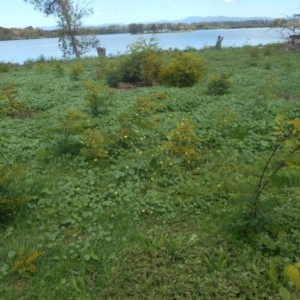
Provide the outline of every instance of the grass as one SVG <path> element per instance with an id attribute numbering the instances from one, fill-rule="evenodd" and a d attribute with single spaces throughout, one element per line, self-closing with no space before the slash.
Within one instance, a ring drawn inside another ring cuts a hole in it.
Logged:
<path id="1" fill-rule="evenodd" d="M 284 51 L 284 45 L 261 46 L 198 51 L 188 50 L 202 58 L 207 73 L 195 87 L 185 88 L 164 87 L 160 85 L 123 90 L 114 89 L 108 100 L 102 102 L 86 88 L 86 81 L 104 84 L 104 70 L 115 58 L 86 58 L 78 62 L 68 61 L 29 62 L 23 66 L 9 65 L 0 74 L 0 141 L 1 145 L 0 192 L 2 205 L 8 202 L 11 209 L 1 212 L 0 283 L 0 299 L 250 299 L 280 299 L 279 289 L 285 287 L 296 300 L 300 294 L 284 274 L 285 267 L 300 260 L 299 185 L 297 162 L 289 162 L 292 166 L 269 178 L 270 183 L 262 196 L 260 212 L 262 219 L 257 218 L 252 233 L 246 236 L 242 230 L 247 204 L 254 197 L 253 190 L 277 139 L 276 116 L 287 116 L 281 123 L 300 117 L 299 63 L 298 55 Z M 230 91 L 221 96 L 206 94 L 211 77 L 223 75 L 231 81 Z M 94 115 L 86 99 L 88 94 L 94 105 L 102 105 L 98 115 Z M 282 146 L 278 161 L 285 150 Z M 297 136 L 290 143 L 299 141 Z"/>

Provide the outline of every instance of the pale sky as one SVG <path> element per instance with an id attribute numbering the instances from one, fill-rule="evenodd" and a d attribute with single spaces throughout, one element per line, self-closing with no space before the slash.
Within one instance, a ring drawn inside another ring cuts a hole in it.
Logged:
<path id="1" fill-rule="evenodd" d="M 283 18 L 300 12 L 300 0 L 87 0 L 91 2 L 89 6 L 93 8 L 94 14 L 88 18 L 83 19 L 85 25 L 117 24 L 142 23 L 152 22 L 164 20 L 176 20 L 183 19 L 190 16 L 202 16 L 200 17 L 213 16 L 246 17 L 260 17 Z M 35 11 L 33 5 L 24 2 L 24 0 L 0 0 L 0 27 L 4 27 L 8 28 L 15 27 L 24 27 L 31 26 L 35 27 L 46 26 L 56 26 L 56 20 L 52 17 L 45 17 L 41 12 Z"/>

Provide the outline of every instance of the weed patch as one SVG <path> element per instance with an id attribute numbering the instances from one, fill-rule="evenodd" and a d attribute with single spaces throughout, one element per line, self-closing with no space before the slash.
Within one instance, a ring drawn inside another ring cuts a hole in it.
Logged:
<path id="1" fill-rule="evenodd" d="M 298 89 L 299 61 L 277 45 L 262 47 L 225 48 L 218 51 L 198 51 L 194 49 L 166 52 L 159 49 L 154 40 L 147 41 L 140 40 L 122 57 L 85 58 L 78 61 L 30 61 L 21 66 L 1 65 L 0 102 L 0 228 L 1 234 L 0 299 L 13 299 L 280 299 L 299 298 L 299 217 L 299 131 L 300 94 Z M 158 84 L 159 77 L 165 85 Z"/>

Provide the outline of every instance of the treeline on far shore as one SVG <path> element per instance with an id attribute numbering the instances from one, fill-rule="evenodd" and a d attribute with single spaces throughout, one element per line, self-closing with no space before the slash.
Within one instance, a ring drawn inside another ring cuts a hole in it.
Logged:
<path id="1" fill-rule="evenodd" d="M 94 27 L 83 27 L 78 30 L 78 35 L 88 35 L 92 34 L 94 35 L 113 34 L 128 33 L 132 34 L 153 33 L 199 30 L 220 29 L 252 28 L 269 27 L 282 27 L 288 21 L 285 19 L 274 19 L 272 20 L 257 20 L 241 21 L 211 22 L 180 23 L 149 23 L 145 24 L 141 23 L 133 23 L 126 25 L 113 25 Z M 31 26 L 24 28 L 8 28 L 0 27 L 0 41 L 9 40 L 27 39 L 50 38 L 54 38 L 59 37 L 59 29 L 50 30 L 39 28 L 34 28 Z"/>

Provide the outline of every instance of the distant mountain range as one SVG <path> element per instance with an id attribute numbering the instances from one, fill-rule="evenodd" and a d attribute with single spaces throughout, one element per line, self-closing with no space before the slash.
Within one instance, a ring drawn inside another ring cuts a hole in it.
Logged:
<path id="1" fill-rule="evenodd" d="M 197 16 L 191 16 L 186 18 L 178 20 L 164 20 L 149 22 L 144 22 L 147 23 L 184 23 L 189 24 L 193 23 L 206 22 L 239 22 L 243 21 L 260 20 L 271 20 L 274 18 L 266 17 L 248 17 L 246 18 L 242 17 L 238 17 L 218 16 L 209 16 L 205 17 Z M 104 27 L 102 26 L 117 25 L 125 25 L 123 24 L 102 24 L 98 26 Z M 132 22 L 135 23 L 139 23 L 137 22 Z"/>
<path id="2" fill-rule="evenodd" d="M 173 23 L 186 23 L 191 24 L 189 23 L 206 22 L 237 22 L 242 21 L 261 20 L 272 20 L 272 18 L 268 17 L 248 17 L 246 18 L 242 17 L 238 17 L 218 16 L 209 16 L 205 17 L 195 16 L 191 16 L 184 19 L 171 21 Z"/>
<path id="3" fill-rule="evenodd" d="M 206 22 L 238 22 L 256 20 L 272 20 L 272 18 L 268 17 L 246 17 L 248 18 L 240 17 L 216 16 L 209 16 L 205 17 L 197 16 L 191 16 L 186 18 L 178 20 L 164 20 L 149 22 L 144 22 L 147 23 L 184 23 L 189 24 L 193 23 Z M 121 23 L 115 24 L 117 23 L 111 23 L 109 24 L 104 24 L 94 25 L 84 26 L 87 27 L 106 27 L 112 25 L 125 25 Z M 39 28 L 46 30 L 53 30 L 58 28 L 55 26 L 42 26 Z M 138 22 L 132 22 L 135 23 L 140 23 Z"/>

